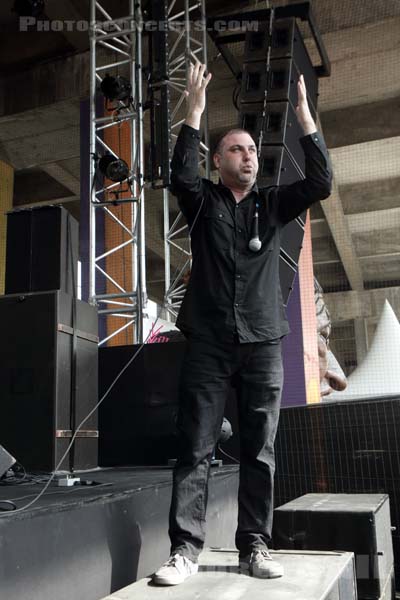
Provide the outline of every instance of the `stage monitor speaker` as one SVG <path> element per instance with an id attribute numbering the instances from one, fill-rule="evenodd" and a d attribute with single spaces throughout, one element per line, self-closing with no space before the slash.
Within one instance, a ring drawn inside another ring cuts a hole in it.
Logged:
<path id="1" fill-rule="evenodd" d="M 327 551 L 351 551 L 355 553 L 358 596 L 359 600 L 387 600 L 395 598 L 394 588 L 393 553 L 389 500 L 387 494 L 323 494 L 311 493 L 300 497 L 274 510 L 273 542 L 275 548 L 316 551 L 320 550 Z"/>
<path id="2" fill-rule="evenodd" d="M 240 108 L 239 127 L 245 129 L 252 135 L 253 139 L 257 142 L 262 131 L 262 141 L 264 145 L 284 145 L 287 150 L 298 167 L 300 173 L 304 176 L 305 166 L 304 152 L 299 141 L 299 139 L 305 135 L 298 122 L 294 109 L 287 100 L 286 102 L 272 102 L 266 104 L 264 113 L 264 108 L 262 103 L 247 104 L 242 104 Z"/>
<path id="3" fill-rule="evenodd" d="M 0 379 L 2 387 L 2 413 L 0 421 L 0 439 L 27 470 L 53 472 L 71 440 L 71 432 L 96 405 L 98 397 L 98 363 L 97 310 L 86 303 L 76 300 L 75 337 L 73 333 L 73 297 L 60 291 L 53 292 L 12 295 L 0 297 L 0 330 L 2 334 L 0 349 Z M 75 469 L 97 468 L 97 452 L 98 444 L 97 415 L 93 414 L 84 426 L 75 441 L 73 452 L 66 457 L 59 470 L 69 470 L 71 460 Z M 71 401 L 72 385 L 75 385 L 75 408 Z M 75 379 L 72 371 L 74 364 L 76 368 Z"/>
<path id="4" fill-rule="evenodd" d="M 16 460 L 13 456 L 6 451 L 4 447 L 0 445 L 0 480 L 8 470 L 15 464 Z"/>
<path id="5" fill-rule="evenodd" d="M 5 281 L 5 294 L 60 290 L 72 294 L 73 288 L 77 286 L 77 274 L 79 239 L 78 223 L 65 208 L 58 206 L 48 206 L 10 212 L 7 216 L 6 272 Z"/>
<path id="6" fill-rule="evenodd" d="M 177 453 L 176 418 L 178 407 L 178 387 L 180 370 L 186 344 L 181 342 L 146 344 L 136 358 L 116 383 L 109 396 L 99 407 L 99 466 L 136 465 L 166 465 L 169 458 L 175 458 Z M 105 392 L 120 370 L 137 351 L 140 346 L 120 346 L 99 348 L 99 389 L 100 397 Z"/>

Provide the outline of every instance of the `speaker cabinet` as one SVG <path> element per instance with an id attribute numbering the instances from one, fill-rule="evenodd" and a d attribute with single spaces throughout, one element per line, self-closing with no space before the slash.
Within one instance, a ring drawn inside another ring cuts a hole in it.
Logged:
<path id="1" fill-rule="evenodd" d="M 258 140 L 262 131 L 262 140 L 264 145 L 283 145 L 298 169 L 299 173 L 304 177 L 305 164 L 304 152 L 300 144 L 299 140 L 304 134 L 299 124 L 294 110 L 291 104 L 287 102 L 267 102 L 264 114 L 263 104 L 258 103 L 252 104 L 243 104 L 241 107 L 239 126 L 248 131 L 252 136 L 254 140 Z"/>
<path id="2" fill-rule="evenodd" d="M 5 283 L 5 293 L 9 294 L 57 290 L 72 294 L 73 290 L 77 285 L 77 272 L 79 241 L 78 222 L 61 206 L 47 206 L 11 212 L 7 215 L 6 272 Z"/>
<path id="3" fill-rule="evenodd" d="M 394 590 L 393 553 L 390 514 L 389 499 L 387 494 L 307 494 L 275 509 L 273 534 L 274 546 L 281 549 L 348 551 L 354 552 L 356 559 L 356 569 L 358 596 L 360 600 L 395 599 Z"/>
<path id="4" fill-rule="evenodd" d="M 259 187 L 266 187 L 294 183 L 303 177 L 301 172 L 289 153 L 284 146 L 262 146 L 259 158 L 259 170 L 257 179 Z"/>
<path id="5" fill-rule="evenodd" d="M 297 81 L 300 74 L 304 74 L 311 111 L 315 117 L 318 95 L 318 79 L 295 19 L 278 19 L 274 21 L 271 35 L 269 31 L 269 23 L 261 22 L 257 32 L 247 31 L 245 43 L 243 81 L 241 102 L 250 102 L 263 101 L 266 90 L 268 101 L 290 99 L 293 105 L 297 105 Z M 270 62 L 269 76 L 267 77 L 268 58 Z"/>
<path id="6" fill-rule="evenodd" d="M 76 300 L 75 327 L 73 331 L 73 297 L 60 291 L 53 292 L 0 296 L 0 330 L 3 334 L 0 349 L 0 379 L 2 383 L 2 416 L 0 420 L 0 439 L 27 470 L 53 471 L 71 440 L 71 432 L 96 404 L 98 395 L 98 362 L 97 309 L 83 302 Z M 93 414 L 83 427 L 76 440 L 73 449 L 60 466 L 58 470 L 69 470 L 71 463 L 75 469 L 95 468 L 97 464 L 98 433 L 97 428 L 97 415 Z M 71 402 L 73 385 L 75 388 L 75 406 Z M 77 367 L 73 377 L 73 365 Z"/>
<path id="7" fill-rule="evenodd" d="M 179 375 L 185 347 L 185 342 L 170 342 L 168 343 L 146 344 L 112 389 L 109 396 L 99 408 L 99 465 L 104 466 L 127 465 L 166 465 L 169 458 L 174 458 L 177 454 L 177 442 L 175 421 L 178 408 L 178 391 Z M 137 351 L 139 346 L 100 347 L 99 354 L 99 378 L 100 396 L 104 393 L 121 369 Z"/>

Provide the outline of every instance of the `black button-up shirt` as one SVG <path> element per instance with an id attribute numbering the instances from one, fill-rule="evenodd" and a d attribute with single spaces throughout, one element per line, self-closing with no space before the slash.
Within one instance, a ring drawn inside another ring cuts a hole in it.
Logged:
<path id="1" fill-rule="evenodd" d="M 322 135 L 318 132 L 299 139 L 305 154 L 305 179 L 292 184 L 259 189 L 256 184 L 238 204 L 230 190 L 221 183 L 216 184 L 198 175 L 200 135 L 198 131 L 184 124 L 177 139 L 171 166 L 171 192 L 177 196 L 179 206 L 191 229 L 192 261 L 191 277 L 181 307 L 176 324 L 185 335 L 231 343 L 237 336 L 240 343 L 265 341 L 280 338 L 288 333 L 289 329 L 283 305 L 279 276 L 279 260 L 281 231 L 283 227 L 315 202 L 328 197 L 331 189 L 331 169 L 327 150 Z M 248 248 L 255 203 L 259 204 L 259 236 L 263 246 L 257 253 Z"/>

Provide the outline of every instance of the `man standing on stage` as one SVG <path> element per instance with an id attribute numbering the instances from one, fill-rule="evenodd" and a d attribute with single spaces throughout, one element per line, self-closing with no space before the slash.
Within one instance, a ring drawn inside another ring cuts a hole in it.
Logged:
<path id="1" fill-rule="evenodd" d="M 177 198 L 190 230 L 193 260 L 190 280 L 176 324 L 187 337 L 187 346 L 181 374 L 178 423 L 180 450 L 174 473 L 169 532 L 171 543 L 171 558 L 154 574 L 155 584 L 176 585 L 198 571 L 197 561 L 205 540 L 205 521 L 210 461 L 219 436 L 228 389 L 233 381 L 237 391 L 240 438 L 240 478 L 238 500 L 238 524 L 235 538 L 241 569 L 256 577 L 269 578 L 283 576 L 283 567 L 269 555 L 267 546 L 271 536 L 273 504 L 274 442 L 278 423 L 283 376 L 280 339 L 290 332 L 283 307 L 279 276 L 280 235 L 283 227 L 314 203 L 330 196 L 331 172 L 327 150 L 309 110 L 303 76 L 299 78 L 297 116 L 304 133 L 301 143 L 306 158 L 305 179 L 289 185 L 258 189 L 256 182 L 258 167 L 257 149 L 251 136 L 242 129 L 230 130 L 219 142 L 213 157 L 220 176 L 218 185 L 198 175 L 201 116 L 205 107 L 205 94 L 211 75 L 204 77 L 205 66 L 198 63 L 190 68 L 187 90 L 187 117 L 178 137 L 171 165 L 171 191 Z M 254 236 L 254 214 L 258 214 L 259 236 Z"/>

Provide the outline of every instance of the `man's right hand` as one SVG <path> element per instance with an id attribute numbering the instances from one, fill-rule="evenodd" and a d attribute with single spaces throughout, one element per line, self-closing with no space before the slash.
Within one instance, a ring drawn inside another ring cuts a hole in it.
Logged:
<path id="1" fill-rule="evenodd" d="M 188 74 L 187 89 L 184 91 L 187 98 L 187 113 L 185 123 L 186 124 L 196 129 L 200 129 L 201 116 L 204 111 L 206 102 L 206 88 L 211 78 L 211 72 L 204 79 L 204 73 L 207 66 L 198 62 L 194 65 L 191 63 Z"/>

